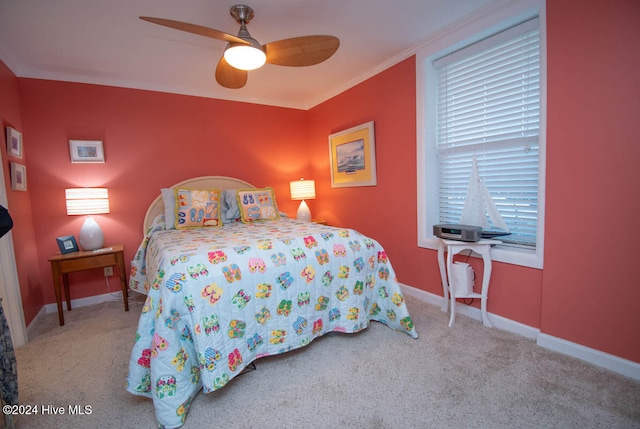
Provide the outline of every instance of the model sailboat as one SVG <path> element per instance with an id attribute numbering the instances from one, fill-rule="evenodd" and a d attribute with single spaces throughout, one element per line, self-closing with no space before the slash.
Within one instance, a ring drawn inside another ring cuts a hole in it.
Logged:
<path id="1" fill-rule="evenodd" d="M 487 188 L 478 171 L 476 156 L 473 156 L 470 178 L 465 202 L 460 220 L 461 224 L 480 226 L 488 233 L 492 235 L 506 235 L 510 233 L 508 227 L 497 209 Z M 487 214 L 491 221 L 491 226 L 488 221 Z M 499 228 L 499 232 L 494 230 Z"/>

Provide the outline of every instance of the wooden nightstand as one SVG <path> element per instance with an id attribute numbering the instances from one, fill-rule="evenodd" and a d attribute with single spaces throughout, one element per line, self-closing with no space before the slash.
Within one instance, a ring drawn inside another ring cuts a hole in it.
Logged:
<path id="1" fill-rule="evenodd" d="M 64 320 L 62 304 L 60 277 L 62 277 L 67 305 L 67 310 L 71 312 L 71 303 L 68 280 L 68 273 L 85 270 L 113 266 L 117 266 L 120 279 L 124 303 L 125 311 L 129 311 L 128 304 L 128 298 L 125 265 L 124 262 L 124 245 L 119 244 L 109 247 L 92 251 L 82 251 L 63 254 L 57 254 L 50 258 L 52 272 L 57 305 L 60 325 L 64 325 Z"/>
<path id="2" fill-rule="evenodd" d="M 328 225 L 327 221 L 325 219 L 321 219 L 317 218 L 318 219 L 311 219 L 311 222 L 324 225 Z"/>

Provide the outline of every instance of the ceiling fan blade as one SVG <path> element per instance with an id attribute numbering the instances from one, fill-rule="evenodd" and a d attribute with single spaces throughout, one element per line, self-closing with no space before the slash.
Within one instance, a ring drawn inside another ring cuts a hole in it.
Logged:
<path id="1" fill-rule="evenodd" d="M 195 24 L 188 23 L 167 19 L 142 16 L 139 18 L 145 21 L 171 28 L 195 34 L 228 42 L 247 44 L 249 44 L 249 42 L 230 34 L 217 30 Z"/>
<path id="2" fill-rule="evenodd" d="M 215 76 L 218 83 L 222 86 L 231 89 L 238 89 L 244 87 L 247 81 L 248 75 L 248 71 L 237 69 L 229 65 L 223 56 L 222 56 L 216 68 Z"/>
<path id="3" fill-rule="evenodd" d="M 263 45 L 267 57 L 266 62 L 270 64 L 295 67 L 316 65 L 326 60 L 336 52 L 340 44 L 339 38 L 333 36 L 319 35 L 303 36 L 273 42 Z"/>

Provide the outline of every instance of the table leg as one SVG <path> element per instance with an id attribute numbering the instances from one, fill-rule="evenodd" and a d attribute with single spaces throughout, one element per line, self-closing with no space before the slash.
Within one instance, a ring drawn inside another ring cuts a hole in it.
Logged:
<path id="1" fill-rule="evenodd" d="M 64 326 L 64 320 L 62 304 L 61 291 L 60 278 L 61 274 L 59 265 L 53 261 L 51 264 L 53 281 L 54 283 L 54 290 L 56 298 L 56 301 L 59 318 L 59 322 L 60 326 Z"/>
<path id="2" fill-rule="evenodd" d="M 447 276 L 444 260 L 444 246 L 442 242 L 440 242 L 438 248 L 438 255 L 437 253 L 439 267 L 441 278 L 441 284 L 443 288 L 443 299 L 441 307 L 441 311 L 446 313 L 448 310 L 449 303 L 448 305 L 449 296 Z"/>
<path id="3" fill-rule="evenodd" d="M 63 281 L 64 289 L 67 305 L 67 310 L 70 311 L 72 310 L 71 306 L 71 302 L 69 288 L 68 275 L 69 274 L 65 273 L 61 276 L 63 277 Z"/>
<path id="4" fill-rule="evenodd" d="M 453 263 L 454 251 L 450 246 L 447 250 L 446 268 L 447 272 L 447 277 L 449 280 L 450 306 L 451 315 L 448 327 L 452 327 L 455 321 L 456 294 L 455 289 L 455 285 L 451 281 L 451 272 Z"/>
<path id="5" fill-rule="evenodd" d="M 116 257 L 118 266 L 118 270 L 121 284 L 122 292 L 124 303 L 125 311 L 129 311 L 128 300 L 128 293 L 126 281 L 126 274 L 125 270 L 124 257 L 122 252 L 116 254 Z"/>
<path id="6" fill-rule="evenodd" d="M 481 313 L 483 324 L 488 327 L 492 327 L 487 314 L 487 306 L 488 292 L 491 273 L 492 269 L 492 265 L 490 253 L 490 246 L 485 246 L 487 247 L 482 247 L 479 251 L 483 259 L 484 266 L 483 273 L 482 287 L 481 294 Z"/>

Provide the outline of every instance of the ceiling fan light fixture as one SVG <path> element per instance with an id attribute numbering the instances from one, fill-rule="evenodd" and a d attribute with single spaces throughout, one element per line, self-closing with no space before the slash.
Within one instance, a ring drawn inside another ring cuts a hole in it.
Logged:
<path id="1" fill-rule="evenodd" d="M 242 70 L 254 70 L 263 66 L 266 61 L 266 55 L 263 50 L 249 45 L 232 44 L 224 51 L 224 57 L 228 64 L 235 68 Z"/>
<path id="2" fill-rule="evenodd" d="M 315 65 L 325 61 L 335 53 L 341 43 L 336 36 L 316 35 L 295 37 L 272 42 L 262 45 L 250 35 L 246 27 L 255 15 L 253 9 L 245 5 L 235 5 L 230 8 L 230 14 L 240 26 L 237 36 L 218 30 L 191 23 L 176 21 L 169 19 L 140 16 L 142 20 L 178 30 L 227 42 L 227 46 L 215 69 L 215 79 L 221 86 L 231 89 L 238 89 L 244 87 L 247 81 L 248 71 L 258 69 L 266 63 L 279 66 L 300 67 Z"/>

